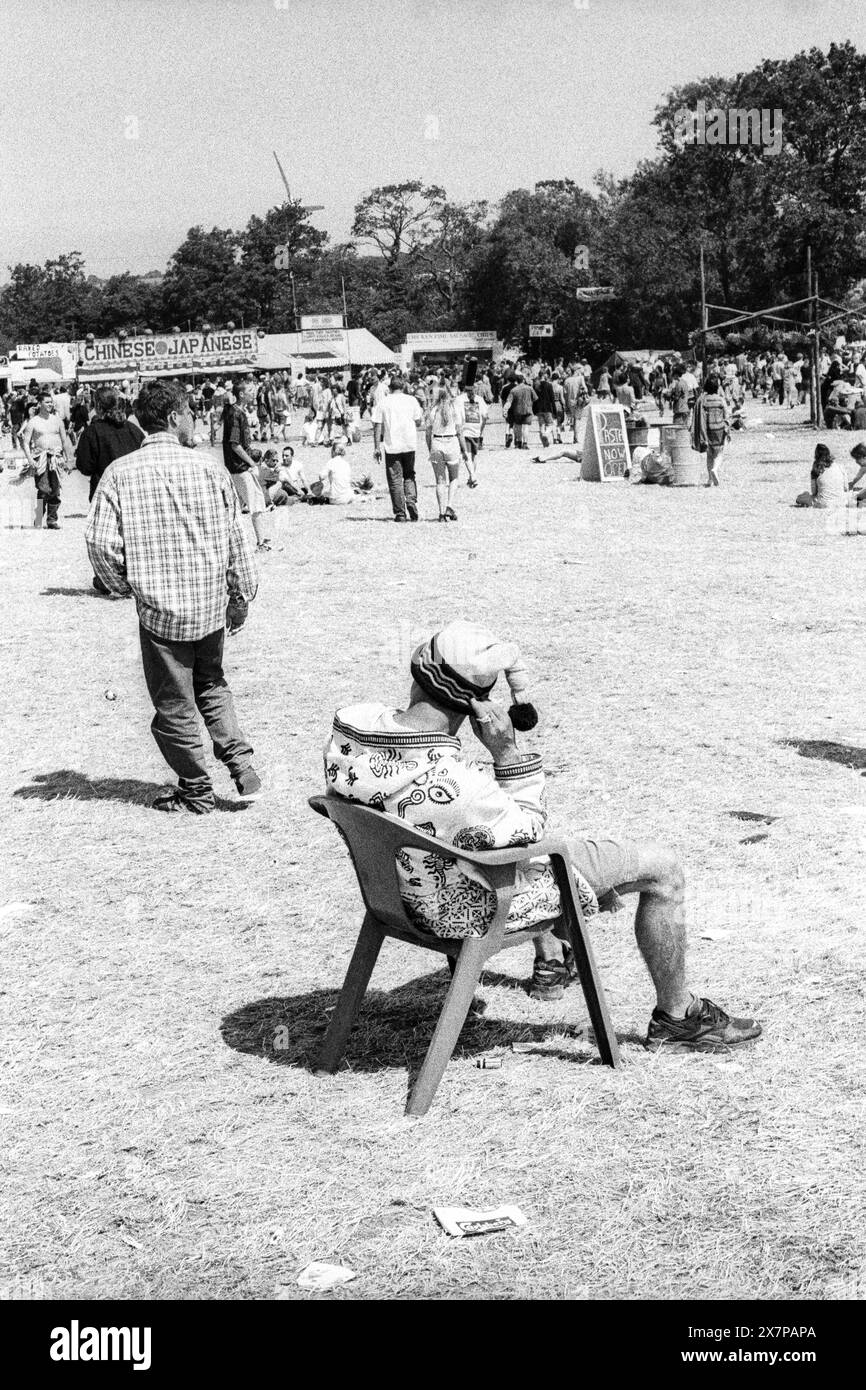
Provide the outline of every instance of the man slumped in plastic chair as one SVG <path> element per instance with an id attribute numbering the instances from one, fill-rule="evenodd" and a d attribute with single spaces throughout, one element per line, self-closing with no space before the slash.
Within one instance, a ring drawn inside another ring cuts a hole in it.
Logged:
<path id="1" fill-rule="evenodd" d="M 544 838 L 547 816 L 541 758 L 517 751 L 515 731 L 533 728 L 538 717 L 528 698 L 527 678 L 517 647 L 473 623 L 455 620 L 416 650 L 411 660 L 412 684 L 408 706 L 401 711 L 378 704 L 360 704 L 338 710 L 324 754 L 327 791 L 402 818 L 420 831 L 471 851 L 529 845 Z M 762 1027 L 751 1020 L 730 1018 L 719 1006 L 690 992 L 685 977 L 684 878 L 673 853 L 659 845 L 603 837 L 568 842 L 583 912 L 589 916 L 608 906 L 622 906 L 617 895 L 639 893 L 635 927 L 637 944 L 656 989 L 657 1003 L 648 1028 L 647 1047 L 721 1052 L 759 1037 Z M 495 897 L 472 868 L 409 849 L 397 856 L 401 895 L 414 924 L 443 938 L 483 935 L 494 913 Z M 508 927 L 517 931 L 559 915 L 558 891 L 549 861 L 540 858 L 520 866 Z M 553 932 L 536 938 L 536 957 L 530 991 L 535 999 L 556 1000 L 577 975 L 575 964 Z M 467 717 L 473 732 L 492 756 L 494 767 L 472 763 L 463 751 L 457 734 Z M 508 712 L 488 699 L 500 672 L 505 672 L 514 702 Z"/>

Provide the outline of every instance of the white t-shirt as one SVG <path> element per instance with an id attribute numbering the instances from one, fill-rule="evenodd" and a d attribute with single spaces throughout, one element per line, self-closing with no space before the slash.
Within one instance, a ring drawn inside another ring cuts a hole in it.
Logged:
<path id="1" fill-rule="evenodd" d="M 464 436 L 472 438 L 480 438 L 483 426 L 489 412 L 486 404 L 476 392 L 474 400 L 470 402 L 465 393 L 458 397 L 456 405 L 461 407 Z"/>
<path id="2" fill-rule="evenodd" d="M 335 455 L 329 460 L 328 464 L 321 474 L 321 479 L 330 504 L 337 505 L 345 505 L 353 501 L 354 495 L 352 488 L 351 471 L 349 462 L 345 455 Z"/>
<path id="3" fill-rule="evenodd" d="M 417 446 L 417 430 L 423 421 L 423 413 L 417 400 L 403 391 L 390 392 L 384 399 L 373 405 L 372 420 L 374 425 L 378 424 L 383 427 L 383 443 L 385 452 L 391 454 L 414 452 Z"/>

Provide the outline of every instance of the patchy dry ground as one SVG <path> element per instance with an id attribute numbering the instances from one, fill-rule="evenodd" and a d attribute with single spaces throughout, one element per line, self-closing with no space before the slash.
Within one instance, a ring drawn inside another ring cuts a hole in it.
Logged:
<path id="1" fill-rule="evenodd" d="M 217 773 L 226 801 L 210 819 L 160 817 L 147 804 L 167 775 L 150 737 L 133 605 L 92 596 L 83 544 L 86 489 L 77 474 L 67 484 L 61 533 L 2 528 L 4 885 L 3 890 L 2 1291 L 9 1297 L 304 1298 L 295 1273 L 312 1258 L 348 1263 L 359 1277 L 334 1298 L 848 1298 L 865 1296 L 862 1065 L 866 729 L 863 709 L 866 537 L 832 535 L 823 516 L 791 510 L 792 496 L 806 485 L 814 435 L 771 407 L 750 407 L 765 423 L 734 439 L 720 491 L 578 484 L 574 464 L 539 465 L 495 447 L 482 457 L 480 488 L 460 495 L 458 525 L 439 527 L 427 461 L 419 463 L 425 523 L 395 529 L 382 496 L 348 511 L 297 507 L 285 513 L 248 627 L 228 648 L 228 675 L 271 797 L 238 810 L 226 773 Z M 344 1070 L 324 1081 L 309 1070 L 360 922 L 351 869 L 334 832 L 305 806 L 321 782 L 320 752 L 334 706 L 364 697 L 402 700 L 411 642 L 451 616 L 477 617 L 519 640 L 535 678 L 554 827 L 661 838 L 681 853 L 690 882 L 691 984 L 730 1008 L 762 1018 L 766 1038 L 736 1059 L 649 1057 L 640 1046 L 653 1000 L 626 914 L 602 918 L 594 934 L 625 1063 L 616 1074 L 596 1063 L 579 990 L 552 1007 L 528 1000 L 529 948 L 504 954 L 485 978 L 486 1016 L 470 1021 L 426 1120 L 403 1118 L 408 1072 L 422 1056 L 448 975 L 410 947 L 386 946 Z M 525 1232 L 454 1243 L 434 1223 L 433 1205 L 518 1203 L 530 1219 Z M 501 1071 L 477 1070 L 476 1057 L 505 1050 Z M 0 477 L 7 519 L 24 494 Z M 827 436 L 847 455 L 852 435 Z"/>

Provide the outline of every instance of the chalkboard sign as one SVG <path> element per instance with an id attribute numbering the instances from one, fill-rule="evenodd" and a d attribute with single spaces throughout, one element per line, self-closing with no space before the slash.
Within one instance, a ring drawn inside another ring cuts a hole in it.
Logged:
<path id="1" fill-rule="evenodd" d="M 581 474 L 582 479 L 589 481 L 607 481 L 624 478 L 630 469 L 630 454 L 626 431 L 624 408 L 618 405 L 590 405 L 585 434 Z"/>

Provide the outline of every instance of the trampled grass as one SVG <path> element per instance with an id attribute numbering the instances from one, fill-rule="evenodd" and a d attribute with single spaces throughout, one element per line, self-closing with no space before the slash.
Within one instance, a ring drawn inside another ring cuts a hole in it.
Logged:
<path id="1" fill-rule="evenodd" d="M 348 1263 L 359 1277 L 332 1298 L 850 1298 L 864 1295 L 863 864 L 866 841 L 863 620 L 866 538 L 832 535 L 823 516 L 790 509 L 807 480 L 814 436 L 769 407 L 751 407 L 766 423 L 734 439 L 720 491 L 578 484 L 574 464 L 541 465 L 494 447 L 482 456 L 480 489 L 460 494 L 458 525 L 438 526 L 427 461 L 420 461 L 422 524 L 394 528 L 381 497 L 346 511 L 295 507 L 285 513 L 247 629 L 227 647 L 227 674 L 271 796 L 238 810 L 225 772 L 216 772 L 224 806 L 210 818 L 160 817 L 147 803 L 168 775 L 151 740 L 132 605 L 91 597 L 83 539 L 86 487 L 75 474 L 67 484 L 60 534 L 2 528 L 3 594 L 5 881 L 0 914 L 4 965 L 3 1292 L 7 1297 L 309 1298 L 294 1278 L 312 1258 Z M 653 1000 L 631 933 L 632 911 L 600 919 L 594 936 L 625 1063 L 617 1074 L 597 1064 L 579 990 L 550 1007 L 528 1000 L 529 948 L 503 954 L 485 977 L 486 1014 L 469 1022 L 426 1119 L 403 1118 L 409 1070 L 421 1059 L 448 976 L 428 955 L 387 943 L 343 1071 L 324 1081 L 310 1070 L 360 922 L 358 894 L 339 838 L 305 806 L 321 782 L 321 750 L 335 706 L 362 698 L 402 700 L 410 645 L 439 623 L 462 614 L 519 639 L 534 678 L 554 829 L 577 833 L 606 829 L 672 844 L 688 872 L 692 987 L 766 1024 L 762 1042 L 734 1059 L 649 1057 L 640 1046 Z M 524 1232 L 453 1242 L 433 1221 L 433 1205 L 518 1203 L 530 1220 Z M 478 1070 L 477 1056 L 505 1052 L 501 1071 Z M 1 498 L 21 495 L 3 474 Z M 827 436 L 847 454 L 851 435 Z"/>

